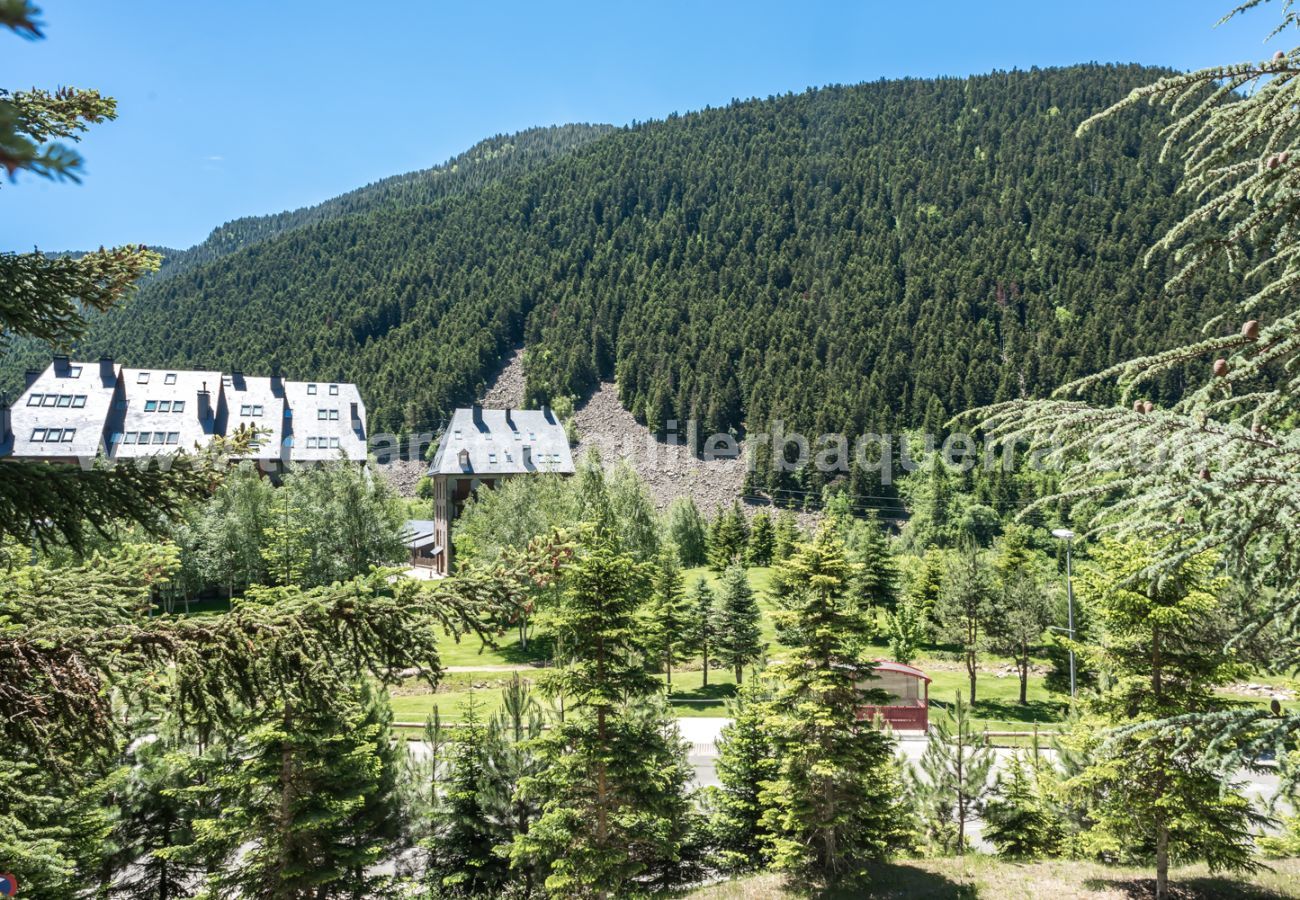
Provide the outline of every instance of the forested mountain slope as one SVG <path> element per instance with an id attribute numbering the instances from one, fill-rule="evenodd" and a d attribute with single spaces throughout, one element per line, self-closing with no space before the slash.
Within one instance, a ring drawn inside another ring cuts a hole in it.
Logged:
<path id="1" fill-rule="evenodd" d="M 152 248 L 164 256 L 161 268 L 141 283 L 147 288 L 164 280 L 257 243 L 315 223 L 382 209 L 421 206 L 473 191 L 501 178 L 521 175 L 616 129 L 611 125 L 571 124 L 533 128 L 507 135 L 498 135 L 484 140 L 438 166 L 386 178 L 315 205 L 269 215 L 243 217 L 216 227 L 204 241 L 184 250 L 158 246 Z M 50 350 L 39 342 L 17 339 L 0 364 L 0 389 L 12 394 L 20 385 L 23 368 L 45 366 Z"/>
<path id="2" fill-rule="evenodd" d="M 1182 297 L 1161 297 L 1162 271 L 1141 266 L 1142 252 L 1184 209 L 1171 169 L 1157 162 L 1159 112 L 1136 110 L 1083 140 L 1073 137 L 1078 122 L 1159 74 L 1138 66 L 1085 66 L 954 79 L 881 82 L 744 102 L 613 132 L 530 172 L 498 179 L 470 192 L 423 205 L 394 204 L 309 224 L 148 286 L 130 306 L 99 323 L 85 347 L 140 364 L 180 363 L 264 371 L 274 362 L 295 377 L 344 377 L 361 383 L 376 429 L 432 426 L 456 403 L 466 401 L 508 350 L 523 338 L 529 348 L 529 392 L 536 398 L 587 391 L 599 378 L 617 377 L 625 404 L 655 427 L 667 417 L 698 416 L 707 427 L 764 427 L 772 417 L 807 430 L 876 429 L 939 423 L 947 414 L 974 404 L 1051 387 L 1073 376 L 1187 338 L 1210 313 L 1213 284 Z"/>

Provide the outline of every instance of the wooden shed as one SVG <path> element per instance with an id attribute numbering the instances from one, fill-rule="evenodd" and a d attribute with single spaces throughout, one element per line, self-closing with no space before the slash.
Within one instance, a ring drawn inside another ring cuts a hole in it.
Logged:
<path id="1" fill-rule="evenodd" d="M 886 660 L 879 660 L 875 662 L 874 678 L 861 682 L 858 687 L 863 690 L 879 690 L 890 694 L 890 700 L 882 705 L 865 705 L 858 708 L 859 719 L 870 719 L 878 715 L 896 731 L 919 731 L 924 732 L 928 730 L 928 688 L 932 679 L 919 669 L 905 664 Z"/>

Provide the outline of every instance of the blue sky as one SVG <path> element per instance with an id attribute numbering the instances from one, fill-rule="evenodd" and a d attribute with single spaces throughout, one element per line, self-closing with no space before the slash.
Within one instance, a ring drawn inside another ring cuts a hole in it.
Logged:
<path id="1" fill-rule="evenodd" d="M 28 177 L 0 188 L 0 250 L 77 249 L 131 241 L 186 248 L 229 219 L 312 204 L 382 177 L 436 164 L 489 135 L 540 125 L 579 121 L 622 124 L 812 86 L 906 76 L 962 75 L 1006 68 L 1121 60 L 1190 68 L 1271 54 L 1262 41 L 1276 21 L 1275 4 L 1216 30 L 1213 23 L 1236 0 L 861 0 L 855 3 L 690 2 L 496 3 L 432 0 L 387 3 L 273 2 L 39 2 L 48 39 L 33 43 L 0 34 L 0 86 L 92 86 L 119 99 L 119 120 L 94 128 L 79 146 L 87 162 L 83 185 L 53 184 Z"/>

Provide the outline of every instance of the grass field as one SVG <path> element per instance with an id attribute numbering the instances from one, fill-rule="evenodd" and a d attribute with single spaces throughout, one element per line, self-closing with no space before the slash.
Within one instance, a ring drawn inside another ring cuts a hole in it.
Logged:
<path id="1" fill-rule="evenodd" d="M 1001 900 L 1116 900 L 1154 896 L 1154 882 L 1151 870 L 1109 866 L 1083 861 L 1049 861 L 1014 863 L 975 853 L 964 858 L 905 860 L 877 867 L 869 886 L 849 892 L 813 894 L 805 887 L 787 885 L 778 875 L 762 875 L 723 883 L 680 895 L 691 900 L 788 900 L 816 896 L 832 900 L 877 898 L 881 900 L 937 900 L 949 898 L 995 898 Z M 1173 896 L 1182 900 L 1197 898 L 1246 898 L 1250 900 L 1300 897 L 1300 859 L 1271 862 L 1272 870 L 1248 875 L 1211 875 L 1204 865 L 1182 867 L 1172 871 Z"/>

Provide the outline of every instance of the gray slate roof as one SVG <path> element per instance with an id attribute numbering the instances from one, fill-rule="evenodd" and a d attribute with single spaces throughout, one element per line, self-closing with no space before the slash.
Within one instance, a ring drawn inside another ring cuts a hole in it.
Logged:
<path id="1" fill-rule="evenodd" d="M 489 476 L 540 472 L 573 473 L 574 465 L 567 437 L 563 427 L 549 410 L 510 410 L 461 408 L 456 410 L 443 436 L 428 474 Z"/>

